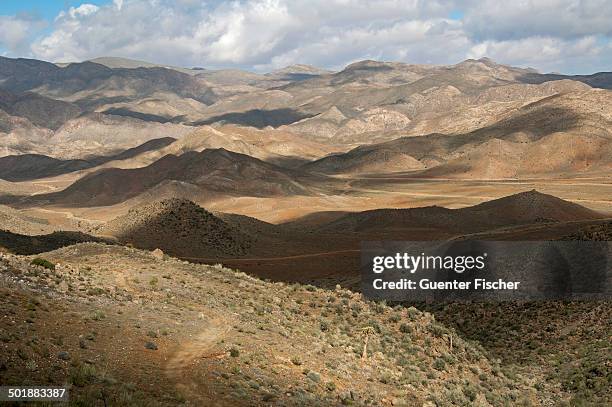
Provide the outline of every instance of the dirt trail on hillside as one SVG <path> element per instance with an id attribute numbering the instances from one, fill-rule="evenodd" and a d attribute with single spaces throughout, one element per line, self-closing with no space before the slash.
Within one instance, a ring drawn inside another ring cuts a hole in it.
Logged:
<path id="1" fill-rule="evenodd" d="M 187 400 L 198 402 L 214 400 L 214 395 L 209 386 L 203 386 L 203 380 L 197 380 L 198 376 L 194 372 L 202 360 L 214 358 L 221 358 L 226 356 L 224 350 L 217 347 L 218 341 L 225 337 L 230 330 L 232 325 L 228 320 L 216 318 L 205 319 L 202 324 L 205 328 L 196 335 L 193 339 L 179 344 L 178 349 L 170 358 L 165 367 L 165 375 L 176 384 L 177 389 Z M 224 405 L 220 400 L 215 405 L 221 406 Z"/>
<path id="2" fill-rule="evenodd" d="M 190 257 L 180 257 L 180 259 L 185 260 L 203 261 L 210 262 L 214 262 L 216 261 L 221 263 L 225 261 L 239 262 L 240 261 L 278 261 L 295 259 L 316 257 L 320 257 L 338 254 L 351 253 L 357 253 L 362 251 L 359 249 L 347 249 L 345 250 L 341 250 L 324 252 L 310 253 L 289 256 L 273 257 L 240 258 L 212 258 Z"/>

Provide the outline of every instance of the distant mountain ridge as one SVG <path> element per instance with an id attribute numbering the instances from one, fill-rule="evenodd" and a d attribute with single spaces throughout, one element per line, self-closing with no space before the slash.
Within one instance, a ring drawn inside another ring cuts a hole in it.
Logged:
<path id="1" fill-rule="evenodd" d="M 485 202 L 474 206 L 457 209 L 449 209 L 437 206 L 403 209 L 379 209 L 346 214 L 316 229 L 321 232 L 367 232 L 386 231 L 390 233 L 396 230 L 425 228 L 446 230 L 461 234 L 489 230 L 495 228 L 540 223 L 549 223 L 599 219 L 603 218 L 603 215 L 574 203 L 569 202 L 556 197 L 533 190 L 520 193 Z"/>
<path id="2" fill-rule="evenodd" d="M 310 193 L 307 186 L 308 178 L 298 172 L 280 167 L 243 154 L 235 153 L 221 148 L 216 149 L 206 149 L 201 152 L 191 151 L 178 156 L 167 155 L 145 167 L 132 169 L 104 169 L 84 177 L 62 191 L 31 197 L 38 202 L 59 203 L 71 206 L 103 206 L 117 204 L 149 191 L 167 186 L 173 188 L 174 183 L 182 189 L 187 189 L 200 194 L 227 194 L 237 196 L 270 196 L 291 194 L 306 195 Z M 158 196 L 163 193 L 158 190 L 154 193 Z"/>

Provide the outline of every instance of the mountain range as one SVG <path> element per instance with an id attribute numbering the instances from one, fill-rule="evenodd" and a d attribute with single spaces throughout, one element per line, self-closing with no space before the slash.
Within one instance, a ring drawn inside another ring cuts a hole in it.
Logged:
<path id="1" fill-rule="evenodd" d="M 0 384 L 71 383 L 71 398 L 84 405 L 213 405 L 342 405 L 609 405 L 609 305 L 604 302 L 393 304 L 367 300 L 361 293 L 361 247 L 366 241 L 563 240 L 609 241 L 612 231 L 612 72 L 583 75 L 540 74 L 534 70 L 504 65 L 485 58 L 441 66 L 365 60 L 334 71 L 298 64 L 265 73 L 158 64 L 110 56 L 66 64 L 0 57 L 0 295 L 5 324 L 0 324 L 0 340 L 8 351 L 0 354 Z M 110 376 L 106 370 L 148 389 L 144 393 Z"/>

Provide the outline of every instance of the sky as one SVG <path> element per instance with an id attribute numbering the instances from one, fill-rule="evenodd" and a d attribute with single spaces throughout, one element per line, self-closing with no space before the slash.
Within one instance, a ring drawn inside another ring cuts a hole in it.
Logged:
<path id="1" fill-rule="evenodd" d="M 0 0 L 0 55 L 41 59 L 54 62 L 76 62 L 103 56 L 116 56 L 185 67 L 234 68 L 263 72 L 298 63 L 309 64 L 336 70 L 358 60 L 369 59 L 425 64 L 453 64 L 469 58 L 488 57 L 500 63 L 537 69 L 541 72 L 558 72 L 570 74 L 585 74 L 612 70 L 612 8 L 609 0 L 463 0 L 236 0 L 232 1 L 164 0 Z"/>

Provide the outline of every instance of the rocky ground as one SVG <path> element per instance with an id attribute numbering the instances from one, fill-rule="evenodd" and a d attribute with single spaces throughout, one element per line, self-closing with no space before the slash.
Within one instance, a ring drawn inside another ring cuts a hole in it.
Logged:
<path id="1" fill-rule="evenodd" d="M 189 200 L 181 199 L 171 199 L 152 203 L 131 209 L 127 214 L 119 217 L 92 231 L 97 234 L 113 236 L 122 242 L 131 244 L 138 247 L 152 250 L 161 247 L 167 252 L 176 256 L 189 256 L 196 252 L 203 257 L 222 256 L 234 256 L 244 254 L 251 245 L 251 238 L 237 228 L 235 228 Z"/>
<path id="2" fill-rule="evenodd" d="M 536 389 L 542 377 L 536 374 L 523 375 L 504 366 L 499 359 L 489 357 L 483 348 L 437 322 L 433 315 L 418 310 L 365 301 L 361 295 L 344 289 L 323 290 L 310 286 L 265 282 L 219 266 L 196 265 L 170 258 L 159 251 L 153 252 L 86 242 L 40 255 L 32 265 L 33 257 L 4 254 L 0 260 L 1 302 L 0 347 L 0 384 L 70 385 L 71 405 L 143 405 L 294 406 L 367 405 L 378 406 L 509 405 L 541 405 L 543 399 Z M 361 355 L 367 338 L 366 358 Z"/>

